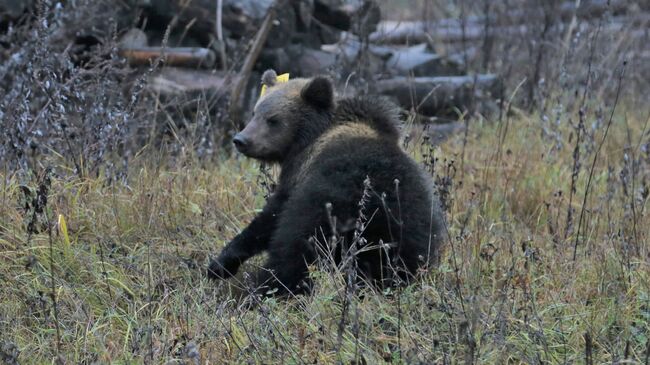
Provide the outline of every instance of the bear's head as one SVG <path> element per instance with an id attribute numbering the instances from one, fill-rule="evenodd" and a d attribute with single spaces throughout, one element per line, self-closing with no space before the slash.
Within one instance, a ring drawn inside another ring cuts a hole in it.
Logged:
<path id="1" fill-rule="evenodd" d="M 296 78 L 283 83 L 277 83 L 277 74 L 272 70 L 267 70 L 262 77 L 262 82 L 266 87 L 266 91 L 257 102 L 254 109 L 252 118 L 243 129 L 234 137 L 233 142 L 238 151 L 249 157 L 265 161 L 282 162 L 291 151 L 298 151 L 308 145 L 327 129 L 331 122 L 331 117 L 334 107 L 334 96 L 332 84 L 328 78 L 319 76 L 310 79 Z"/>

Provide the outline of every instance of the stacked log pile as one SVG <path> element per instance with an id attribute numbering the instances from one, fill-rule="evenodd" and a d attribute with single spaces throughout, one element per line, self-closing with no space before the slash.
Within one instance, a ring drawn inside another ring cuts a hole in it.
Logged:
<path id="1" fill-rule="evenodd" d="M 224 90 L 224 82 L 215 80 L 215 86 L 230 97 L 230 112 L 236 120 L 254 97 L 257 75 L 266 68 L 272 68 L 295 77 L 330 74 L 347 93 L 369 92 L 382 94 L 392 98 L 406 109 L 425 116 L 443 116 L 455 119 L 458 114 L 489 102 L 490 106 L 502 93 L 501 81 L 494 75 L 468 76 L 462 58 L 458 55 L 441 56 L 433 52 L 429 44 L 423 42 L 413 45 L 397 44 L 383 45 L 373 41 L 382 17 L 375 1 L 307 0 L 293 1 L 224 1 L 220 3 L 211 0 L 177 1 L 157 1 L 153 0 L 144 14 L 156 14 L 161 25 L 176 22 L 178 28 L 188 29 L 186 37 L 193 37 L 194 41 L 209 49 L 202 50 L 170 47 L 159 51 L 160 56 L 165 52 L 167 66 L 199 66 L 218 69 L 223 79 L 230 78 L 232 89 Z M 153 60 L 152 46 L 144 46 L 133 50 L 123 48 L 122 52 L 132 64 L 141 64 Z M 217 9 L 220 5 L 222 23 L 218 24 Z M 172 74 L 173 80 L 178 80 L 177 74 L 186 71 L 176 70 Z M 272 24 L 266 31 L 263 26 L 267 20 Z M 179 14 L 175 19 L 164 14 Z M 214 37 L 222 32 L 222 38 Z M 157 29 L 159 35 L 164 29 Z M 242 40 L 247 47 L 241 47 Z"/>
<path id="2" fill-rule="evenodd" d="M 544 5 L 508 10 L 506 16 L 497 13 L 428 21 L 408 21 L 382 20 L 380 8 L 374 0 L 122 0 L 124 19 L 117 19 L 117 29 L 109 28 L 118 34 L 118 53 L 131 67 L 147 69 L 154 65 L 158 66 L 149 79 L 147 89 L 162 97 L 203 97 L 227 101 L 232 119 L 242 119 L 242 110 L 248 110 L 255 97 L 259 74 L 269 67 L 296 77 L 329 74 L 338 83 L 343 93 L 376 93 L 388 96 L 421 120 L 456 119 L 467 112 L 494 110 L 504 95 L 503 79 L 489 72 L 490 57 L 496 58 L 488 47 L 496 38 L 521 35 L 531 31 L 530 20 L 548 17 L 549 11 Z M 631 24 L 625 16 L 635 11 L 648 15 L 647 10 L 624 0 L 584 0 L 580 1 L 555 1 L 554 20 L 546 31 L 567 34 L 583 31 L 576 19 L 602 16 L 605 12 L 621 18 L 604 26 L 603 33 L 620 31 L 624 25 L 634 25 L 634 36 L 647 37 L 648 19 L 636 17 Z M 7 24 L 33 9 L 35 1 L 0 0 L 0 24 Z M 101 42 L 96 29 L 76 29 L 66 33 L 79 48 Z M 484 74 L 469 73 L 479 55 L 488 59 L 483 65 Z M 214 107 L 224 107 L 223 103 L 210 103 Z"/>

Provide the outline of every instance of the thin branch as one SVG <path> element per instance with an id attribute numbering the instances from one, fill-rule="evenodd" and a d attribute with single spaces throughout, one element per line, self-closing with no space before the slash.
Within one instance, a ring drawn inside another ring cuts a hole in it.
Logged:
<path id="1" fill-rule="evenodd" d="M 576 232 L 574 244 L 573 261 L 576 262 L 577 249 L 579 242 L 579 238 L 584 218 L 584 214 L 586 210 L 586 205 L 595 169 L 595 166 L 602 148 L 606 139 L 613 120 L 613 117 L 619 100 L 621 88 L 626 66 L 628 61 L 624 61 L 619 79 L 614 103 L 605 131 L 594 155 L 589 175 L 584 194 L 579 220 L 578 227 Z"/>
<path id="2" fill-rule="evenodd" d="M 216 23 L 215 25 L 217 38 L 219 42 L 219 48 L 221 63 L 222 70 L 227 70 L 227 62 L 226 51 L 225 47 L 226 47 L 223 36 L 222 16 L 223 12 L 223 0 L 217 0 L 216 13 Z"/>

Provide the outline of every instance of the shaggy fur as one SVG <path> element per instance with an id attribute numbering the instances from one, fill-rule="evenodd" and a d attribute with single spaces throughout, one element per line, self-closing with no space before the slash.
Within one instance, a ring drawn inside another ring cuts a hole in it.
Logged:
<path id="1" fill-rule="evenodd" d="M 344 99 L 335 102 L 331 84 L 327 78 L 318 77 L 309 80 L 299 79 L 272 86 L 256 106 L 253 120 L 235 137 L 242 142 L 235 146 L 250 157 L 279 163 L 282 168 L 277 189 L 261 212 L 248 227 L 229 243 L 218 258 L 210 263 L 208 274 L 214 278 L 226 278 L 234 275 L 245 260 L 263 251 L 269 251 L 269 260 L 256 276 L 257 284 L 280 293 L 299 292 L 305 288 L 307 265 L 313 263 L 322 252 L 332 253 L 338 263 L 353 246 L 360 250 L 356 254 L 359 272 L 362 277 L 380 284 L 390 282 L 398 272 L 401 278 L 408 279 L 421 267 L 437 262 L 440 248 L 445 236 L 443 218 L 432 180 L 400 147 L 396 108 L 382 99 L 369 97 Z M 332 235 L 340 237 L 334 247 L 330 247 Z"/>

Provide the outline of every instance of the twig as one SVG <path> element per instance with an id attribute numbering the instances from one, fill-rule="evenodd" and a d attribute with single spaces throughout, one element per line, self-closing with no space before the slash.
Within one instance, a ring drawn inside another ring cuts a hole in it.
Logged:
<path id="1" fill-rule="evenodd" d="M 400 363 L 402 360 L 401 336 L 402 336 L 401 330 L 403 313 L 402 312 L 402 304 L 401 300 L 402 294 L 402 284 L 398 273 L 395 274 L 395 280 L 397 280 L 397 300 L 398 314 L 397 333 L 398 359 Z M 396 258 L 401 259 L 401 255 L 403 228 L 403 224 L 401 212 L 401 206 L 399 186 L 400 182 L 398 178 L 394 180 L 395 190 L 395 195 L 397 202 L 399 231 L 398 246 Z"/>
<path id="2" fill-rule="evenodd" d="M 590 170 L 588 180 L 586 186 L 577 229 L 574 243 L 573 262 L 576 262 L 577 249 L 579 242 L 579 238 L 586 208 L 587 200 L 589 192 L 595 169 L 595 167 L 598 157 L 606 139 L 613 120 L 613 117 L 619 100 L 621 88 L 626 66 L 628 61 L 624 61 L 618 83 L 615 99 L 609 119 L 604 133 L 595 153 Z"/>
<path id="3" fill-rule="evenodd" d="M 57 357 L 61 357 L 61 337 L 59 324 L 58 309 L 56 297 L 56 291 L 54 271 L 54 256 L 52 228 L 52 224 L 49 219 L 46 212 L 44 216 L 48 217 L 47 222 L 48 227 L 49 249 L 50 256 L 49 261 L 50 267 L 51 299 L 53 303 L 53 308 L 56 333 L 56 341 Z"/>
<path id="4" fill-rule="evenodd" d="M 50 267 L 51 299 L 53 304 L 53 308 L 56 334 L 56 342 L 57 358 L 61 358 L 61 338 L 59 322 L 58 309 L 56 297 L 56 290 L 54 268 L 54 254 L 53 241 L 52 224 L 47 213 L 47 198 L 50 182 L 50 168 L 48 167 L 43 173 L 38 189 L 37 204 L 42 204 L 41 208 L 47 223 L 49 244 L 49 263 Z M 40 209 L 37 205 L 33 207 L 35 212 Z"/>
<path id="5" fill-rule="evenodd" d="M 592 349 L 593 347 L 591 336 L 588 331 L 585 334 L 585 364 L 588 365 L 593 365 Z"/>
<path id="6" fill-rule="evenodd" d="M 105 281 L 110 300 L 111 300 L 111 304 L 114 304 L 114 300 L 111 288 L 110 283 L 108 280 L 108 275 L 105 263 L 105 258 L 104 254 L 103 245 L 101 242 L 98 242 L 99 249 L 100 253 L 100 260 L 102 271 L 102 276 Z"/>
<path id="7" fill-rule="evenodd" d="M 585 83 L 585 87 L 583 92 L 579 109 L 579 120 L 578 125 L 576 128 L 576 143 L 573 154 L 573 161 L 571 183 L 569 193 L 569 200 L 567 210 L 567 215 L 565 228 L 564 239 L 566 240 L 572 228 L 573 222 L 573 198 L 576 192 L 576 186 L 581 167 L 580 160 L 580 147 L 583 137 L 581 132 L 585 131 L 585 117 L 586 113 L 585 109 L 586 101 L 586 97 L 590 87 L 591 83 L 592 70 L 596 45 L 599 35 L 602 23 L 602 18 L 600 18 L 598 27 L 590 45 L 590 49 L 588 61 L 587 74 L 587 78 Z M 576 10 L 579 5 L 577 2 Z"/>
<path id="8" fill-rule="evenodd" d="M 637 229 L 638 221 L 638 216 L 636 206 L 635 192 L 636 190 L 636 181 L 635 177 L 637 172 L 636 169 L 638 164 L 636 162 L 636 157 L 641 145 L 643 140 L 643 136 L 645 136 L 648 124 L 650 120 L 650 113 L 645 122 L 642 130 L 640 135 L 639 142 L 636 147 L 632 152 L 631 165 L 631 189 L 632 193 L 630 196 L 630 204 L 632 215 L 632 223 L 633 225 L 632 230 L 634 238 L 635 244 L 634 244 L 637 256 L 640 256 L 641 254 L 639 243 L 640 243 L 639 237 Z"/>
<path id="9" fill-rule="evenodd" d="M 149 360 L 152 364 L 154 359 L 153 340 L 153 333 L 152 318 L 153 314 L 152 301 L 152 283 L 151 281 L 152 277 L 151 262 L 150 260 L 151 254 L 150 250 L 151 242 L 147 242 L 147 283 L 148 305 L 148 332 Z"/>
<path id="10" fill-rule="evenodd" d="M 221 63 L 222 70 L 227 70 L 227 60 L 226 55 L 225 44 L 223 36 L 222 16 L 223 10 L 223 0 L 217 0 L 216 13 L 216 26 L 215 24 L 216 30 L 217 38 L 219 42 L 219 48 Z"/>

